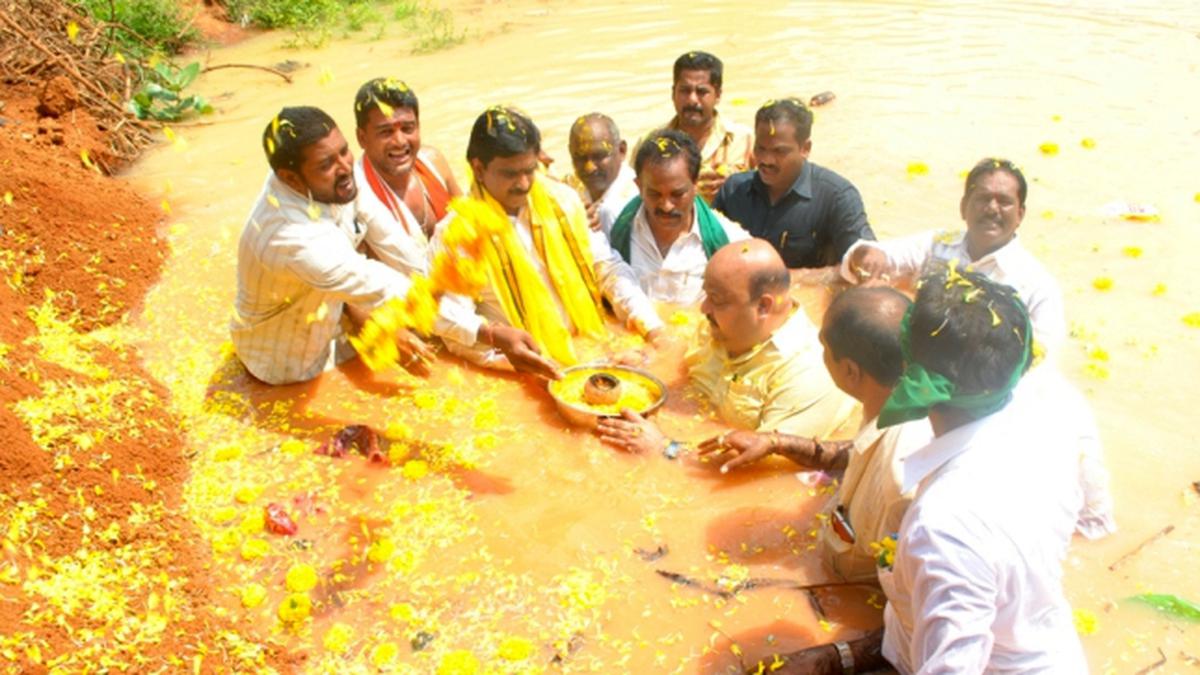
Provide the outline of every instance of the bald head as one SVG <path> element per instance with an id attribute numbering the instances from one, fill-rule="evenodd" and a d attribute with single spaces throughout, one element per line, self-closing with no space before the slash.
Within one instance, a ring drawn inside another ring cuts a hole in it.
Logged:
<path id="1" fill-rule="evenodd" d="M 627 146 L 620 138 L 619 130 L 611 118 L 601 113 L 590 113 L 576 119 L 570 130 L 568 149 L 576 175 L 586 187 L 592 200 L 599 200 L 617 178 L 624 163 Z"/>
<path id="2" fill-rule="evenodd" d="M 735 286 L 738 279 L 744 280 L 744 287 L 748 294 L 748 299 L 753 301 L 767 294 L 776 294 L 786 292 L 790 285 L 790 275 L 786 265 L 775 248 L 765 240 L 753 238 L 752 239 L 731 243 L 718 250 L 709 261 L 706 276 L 711 275 L 726 282 L 731 286 Z"/>
<path id="3" fill-rule="evenodd" d="M 855 287 L 844 291 L 837 296 L 826 311 L 821 334 L 822 340 L 831 352 L 835 360 L 848 359 L 856 363 L 860 369 L 882 386 L 893 387 L 904 367 L 900 339 L 900 325 L 904 315 L 911 303 L 907 297 L 892 288 L 885 287 L 859 288 Z"/>
<path id="4" fill-rule="evenodd" d="M 620 137 L 618 127 L 610 117 L 602 113 L 592 112 L 576 119 L 570 130 L 569 142 L 573 145 L 599 138 L 615 143 L 620 141 Z"/>

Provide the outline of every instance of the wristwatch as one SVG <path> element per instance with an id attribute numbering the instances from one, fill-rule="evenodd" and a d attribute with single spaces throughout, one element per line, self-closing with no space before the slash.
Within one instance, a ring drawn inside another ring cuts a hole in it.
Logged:
<path id="1" fill-rule="evenodd" d="M 837 651 L 841 662 L 843 675 L 854 675 L 855 671 L 855 665 L 852 650 L 846 642 L 837 641 L 832 644 Z"/>

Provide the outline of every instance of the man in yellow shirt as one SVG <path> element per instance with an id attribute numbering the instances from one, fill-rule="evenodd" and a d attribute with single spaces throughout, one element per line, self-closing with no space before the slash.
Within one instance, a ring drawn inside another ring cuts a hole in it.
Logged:
<path id="1" fill-rule="evenodd" d="M 721 117 L 716 109 L 721 97 L 723 82 L 723 62 L 714 55 L 701 51 L 691 51 L 682 55 L 675 61 L 673 71 L 672 99 L 677 114 L 661 128 L 683 131 L 691 136 L 701 150 L 702 169 L 696 186 L 705 201 L 710 203 L 728 175 L 753 168 L 753 134 L 751 129 Z M 630 157 L 636 157 L 640 139 Z"/>
<path id="2" fill-rule="evenodd" d="M 826 437 L 841 426 L 853 412 L 855 403 L 838 390 L 823 363 L 816 327 L 788 294 L 790 275 L 780 256 L 767 241 L 752 239 L 727 245 L 712 255 L 705 272 L 704 289 L 706 297 L 700 306 L 708 321 L 699 334 L 697 345 L 685 356 L 691 387 L 710 404 L 722 421 L 737 429 Z M 630 451 L 676 451 L 679 444 L 663 435 L 656 425 L 629 410 L 619 418 L 602 419 L 598 428 L 602 440 Z"/>

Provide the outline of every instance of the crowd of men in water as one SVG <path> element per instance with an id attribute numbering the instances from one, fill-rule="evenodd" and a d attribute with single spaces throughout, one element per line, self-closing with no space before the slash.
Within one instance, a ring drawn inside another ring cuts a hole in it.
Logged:
<path id="1" fill-rule="evenodd" d="M 417 374 L 427 373 L 433 339 L 474 365 L 554 378 L 576 358 L 570 336 L 600 334 L 610 313 L 657 349 L 668 343 L 659 303 L 697 306 L 707 319 L 685 355 L 690 386 L 709 402 L 729 431 L 698 443 L 694 452 L 718 462 L 723 473 L 775 454 L 808 468 L 843 473 L 820 536 L 819 552 L 838 579 L 879 584 L 887 596 L 884 628 L 855 640 L 822 645 L 789 655 L 781 673 L 852 673 L 892 667 L 901 672 L 1085 672 L 1087 668 L 1063 591 L 1061 565 L 1073 534 L 1098 538 L 1115 530 L 1095 422 L 1085 401 L 1055 369 L 1066 327 L 1059 285 L 1016 237 L 1025 209 L 1028 182 L 1009 160 L 984 158 L 967 175 L 959 210 L 967 229 L 876 242 L 858 190 L 841 175 L 809 161 L 813 115 L 795 98 L 772 99 L 757 110 L 751 131 L 718 114 L 724 68 L 718 57 L 696 50 L 675 61 L 672 92 L 676 116 L 630 145 L 609 116 L 595 112 L 576 119 L 568 138 L 573 173 L 552 178 L 537 125 L 516 107 L 489 107 L 474 122 L 466 152 L 472 183 L 462 189 L 441 152 L 421 144 L 418 96 L 399 80 L 379 78 L 363 84 L 354 101 L 359 160 L 331 117 L 315 107 L 286 107 L 266 126 L 262 141 L 271 170 L 240 240 L 233 340 L 237 355 L 251 375 L 272 385 L 308 380 L 355 355 L 346 338 L 389 300 L 403 297 L 441 251 L 457 199 L 474 200 L 473 217 L 489 220 L 485 286 L 476 296 L 440 293 L 432 336 L 397 331 L 401 365 Z M 686 442 L 665 436 L 653 421 L 627 410 L 598 424 L 600 439 L 628 451 L 678 454 Z M 794 268 L 836 266 L 846 284 L 816 327 L 789 293 Z M 853 441 L 831 441 L 828 437 L 860 408 L 864 422 Z M 916 280 L 915 300 L 890 286 Z"/>

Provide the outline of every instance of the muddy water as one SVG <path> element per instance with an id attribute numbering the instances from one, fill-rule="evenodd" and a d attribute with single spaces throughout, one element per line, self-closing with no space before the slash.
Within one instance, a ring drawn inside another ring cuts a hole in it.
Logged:
<path id="1" fill-rule="evenodd" d="M 839 98 L 817 112 L 812 159 L 849 177 L 860 187 L 878 235 L 891 236 L 961 224 L 956 210 L 964 170 L 984 155 L 1005 155 L 1023 165 L 1032 183 L 1021 237 L 1061 281 L 1074 334 L 1060 365 L 1088 396 L 1099 416 L 1121 531 L 1102 543 L 1076 542 L 1066 568 L 1072 604 L 1096 617 L 1095 631 L 1083 638 L 1094 672 L 1134 672 L 1167 656 L 1161 672 L 1187 672 L 1187 656 L 1200 656 L 1200 629 L 1124 600 L 1140 592 L 1172 593 L 1199 601 L 1200 503 L 1190 483 L 1200 478 L 1193 408 L 1200 399 L 1200 331 L 1181 320 L 1200 309 L 1200 286 L 1189 262 L 1200 241 L 1200 86 L 1200 4 L 1182 2 L 1007 3 L 759 3 L 734 10 L 718 2 L 677 3 L 671 11 L 632 4 L 514 3 L 460 5 L 454 16 L 470 33 L 465 45 L 433 55 L 410 56 L 408 36 L 338 42 L 317 51 L 288 51 L 269 35 L 212 54 L 212 63 L 304 62 L 291 85 L 255 70 L 218 70 L 197 83 L 220 111 L 202 126 L 176 128 L 181 139 L 152 153 L 133 170 L 133 180 L 168 203 L 176 254 L 140 319 L 149 365 L 170 386 L 198 453 L 188 503 L 217 549 L 218 567 L 229 575 L 230 610 L 272 629 L 288 565 L 307 562 L 326 572 L 313 624 L 280 636 L 326 665 L 368 659 L 379 643 L 397 642 L 401 661 L 425 671 L 462 648 L 501 668 L 548 664 L 557 652 L 565 670 L 714 672 L 769 652 L 853 635 L 878 623 L 873 597 L 848 591 L 821 595 L 822 620 L 805 594 L 754 590 L 730 600 L 667 583 L 655 568 L 713 581 L 719 576 L 822 578 L 806 549 L 822 495 L 777 464 L 729 481 L 690 463 L 616 455 L 585 434 L 564 429 L 544 394 L 525 382 L 487 376 L 446 362 L 429 382 L 335 371 L 313 385 L 268 392 L 247 384 L 227 362 L 227 322 L 233 297 L 236 238 L 267 168 L 256 139 L 282 104 L 319 104 L 349 129 L 353 91 L 369 77 L 394 74 L 421 95 L 424 141 L 460 158 L 470 123 L 485 105 L 517 103 L 542 126 L 548 150 L 566 165 L 566 129 L 581 112 L 605 110 L 630 137 L 669 119 L 670 64 L 679 52 L 702 47 L 726 59 L 723 115 L 747 124 L 763 99 L 833 90 Z M 309 455 L 331 425 L 357 421 L 384 427 L 399 420 L 409 426 L 394 469 Z M 237 521 L 269 501 L 285 502 L 299 515 L 306 548 L 287 545 Z M 673 434 L 698 439 L 711 429 L 680 402 L 661 416 Z M 1131 222 L 1101 211 L 1114 200 L 1155 206 L 1158 222 Z M 233 592 L 250 582 L 268 588 L 267 603 L 244 610 Z M 537 653 L 525 660 L 504 660 L 499 646 L 514 638 L 530 641 Z M 269 541 L 269 554 L 247 561 L 239 546 L 256 537 Z M 292 436 L 309 442 L 302 454 L 271 451 Z M 678 383 L 678 366 L 662 358 L 651 369 Z M 1175 529 L 1129 558 L 1121 557 L 1170 524 Z M 338 623 L 351 629 L 345 657 L 335 636 Z M 824 297 L 816 290 L 806 297 L 817 311 Z"/>

